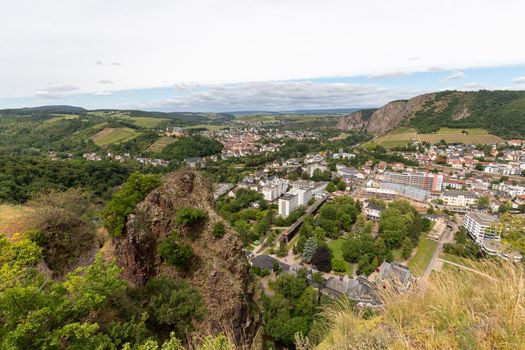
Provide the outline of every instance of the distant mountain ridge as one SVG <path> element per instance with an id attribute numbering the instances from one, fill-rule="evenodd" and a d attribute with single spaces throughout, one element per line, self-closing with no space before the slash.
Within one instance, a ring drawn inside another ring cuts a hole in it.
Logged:
<path id="1" fill-rule="evenodd" d="M 65 105 L 51 105 L 47 106 L 29 107 L 4 109 L 0 110 L 0 115 L 18 115 L 22 116 L 31 115 L 62 114 L 85 114 L 89 112 L 112 112 L 127 113 L 131 116 L 156 117 L 160 118 L 177 119 L 188 122 L 197 122 L 195 123 L 214 121 L 227 121 L 235 118 L 232 114 L 228 113 L 183 112 L 163 112 L 153 111 L 131 110 L 109 109 L 104 109 L 88 110 L 81 107 Z"/>
<path id="2" fill-rule="evenodd" d="M 393 101 L 378 109 L 361 110 L 342 117 L 338 121 L 337 128 L 344 131 L 357 130 L 379 135 L 383 135 L 399 126 L 406 126 L 415 128 L 419 133 L 432 133 L 442 127 L 457 128 L 483 128 L 496 135 L 506 138 L 525 138 L 525 91 L 488 91 L 482 90 L 477 92 L 447 91 L 420 95 L 407 100 Z"/>

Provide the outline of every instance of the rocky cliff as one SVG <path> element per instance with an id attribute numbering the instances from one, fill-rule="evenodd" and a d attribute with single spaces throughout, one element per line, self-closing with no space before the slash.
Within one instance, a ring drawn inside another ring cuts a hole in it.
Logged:
<path id="1" fill-rule="evenodd" d="M 386 133 L 399 125 L 403 121 L 412 118 L 416 112 L 424 109 L 427 102 L 434 99 L 435 93 L 421 95 L 407 100 L 393 101 L 374 111 L 369 116 L 362 111 L 358 111 L 346 116 L 341 117 L 337 125 L 338 129 L 346 131 L 365 131 L 371 133 L 380 135 Z"/>
<path id="2" fill-rule="evenodd" d="M 161 187 L 153 191 L 135 209 L 129 218 L 122 236 L 115 240 L 115 255 L 126 279 L 138 286 L 153 278 L 164 277 L 184 280 L 199 288 L 205 301 L 207 312 L 206 320 L 196 326 L 200 333 L 216 333 L 227 328 L 233 331 L 237 339 L 248 337 L 253 330 L 254 326 L 250 316 L 248 307 L 252 299 L 252 291 L 249 285 L 249 266 L 242 249 L 242 245 L 237 236 L 229 228 L 223 238 L 216 239 L 211 234 L 214 223 L 221 220 L 214 210 L 209 186 L 199 173 L 189 171 L 179 171 L 166 176 Z M 193 233 L 197 237 L 190 242 L 196 256 L 189 272 L 182 273 L 174 267 L 162 263 L 158 251 L 158 245 L 167 235 L 176 230 L 175 219 L 178 210 L 183 207 L 197 207 L 207 212 L 208 218 L 203 226 Z"/>

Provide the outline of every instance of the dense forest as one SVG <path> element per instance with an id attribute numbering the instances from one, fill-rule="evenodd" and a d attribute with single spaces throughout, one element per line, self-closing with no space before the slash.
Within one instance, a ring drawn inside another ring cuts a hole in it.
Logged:
<path id="1" fill-rule="evenodd" d="M 428 101 L 423 110 L 416 112 L 414 117 L 405 123 L 421 133 L 432 133 L 443 127 L 456 128 L 483 128 L 496 135 L 506 138 L 525 138 L 525 91 L 492 91 L 482 90 L 478 92 L 469 92 L 447 91 L 437 93 L 435 99 Z"/>

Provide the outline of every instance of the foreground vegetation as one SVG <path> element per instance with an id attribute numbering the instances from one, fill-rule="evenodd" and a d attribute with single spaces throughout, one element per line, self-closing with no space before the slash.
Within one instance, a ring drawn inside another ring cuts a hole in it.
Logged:
<path id="1" fill-rule="evenodd" d="M 358 312 L 349 302 L 344 302 L 325 308 L 324 320 L 312 337 L 313 343 L 318 335 L 320 343 L 315 349 L 324 350 L 371 349 L 522 349 L 525 342 L 525 278 L 523 265 L 517 264 L 486 262 L 481 265 L 483 274 L 453 271 L 444 271 L 434 276 L 423 291 L 416 291 L 400 295 L 395 293 L 384 292 L 385 310 L 371 313 Z"/>

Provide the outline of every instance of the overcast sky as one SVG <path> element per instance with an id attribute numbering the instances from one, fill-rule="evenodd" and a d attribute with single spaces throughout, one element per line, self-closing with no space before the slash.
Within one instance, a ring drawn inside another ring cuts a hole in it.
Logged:
<path id="1" fill-rule="evenodd" d="M 466 89 L 492 88 L 525 89 L 525 17 L 525 0 L 444 0 L 436 1 L 414 0 L 181 0 L 0 0 L 0 107 L 71 103 L 91 108 L 140 108 L 164 110 L 213 110 L 330 108 L 378 105 L 391 99 L 408 97 L 423 92 L 449 88 Z"/>

